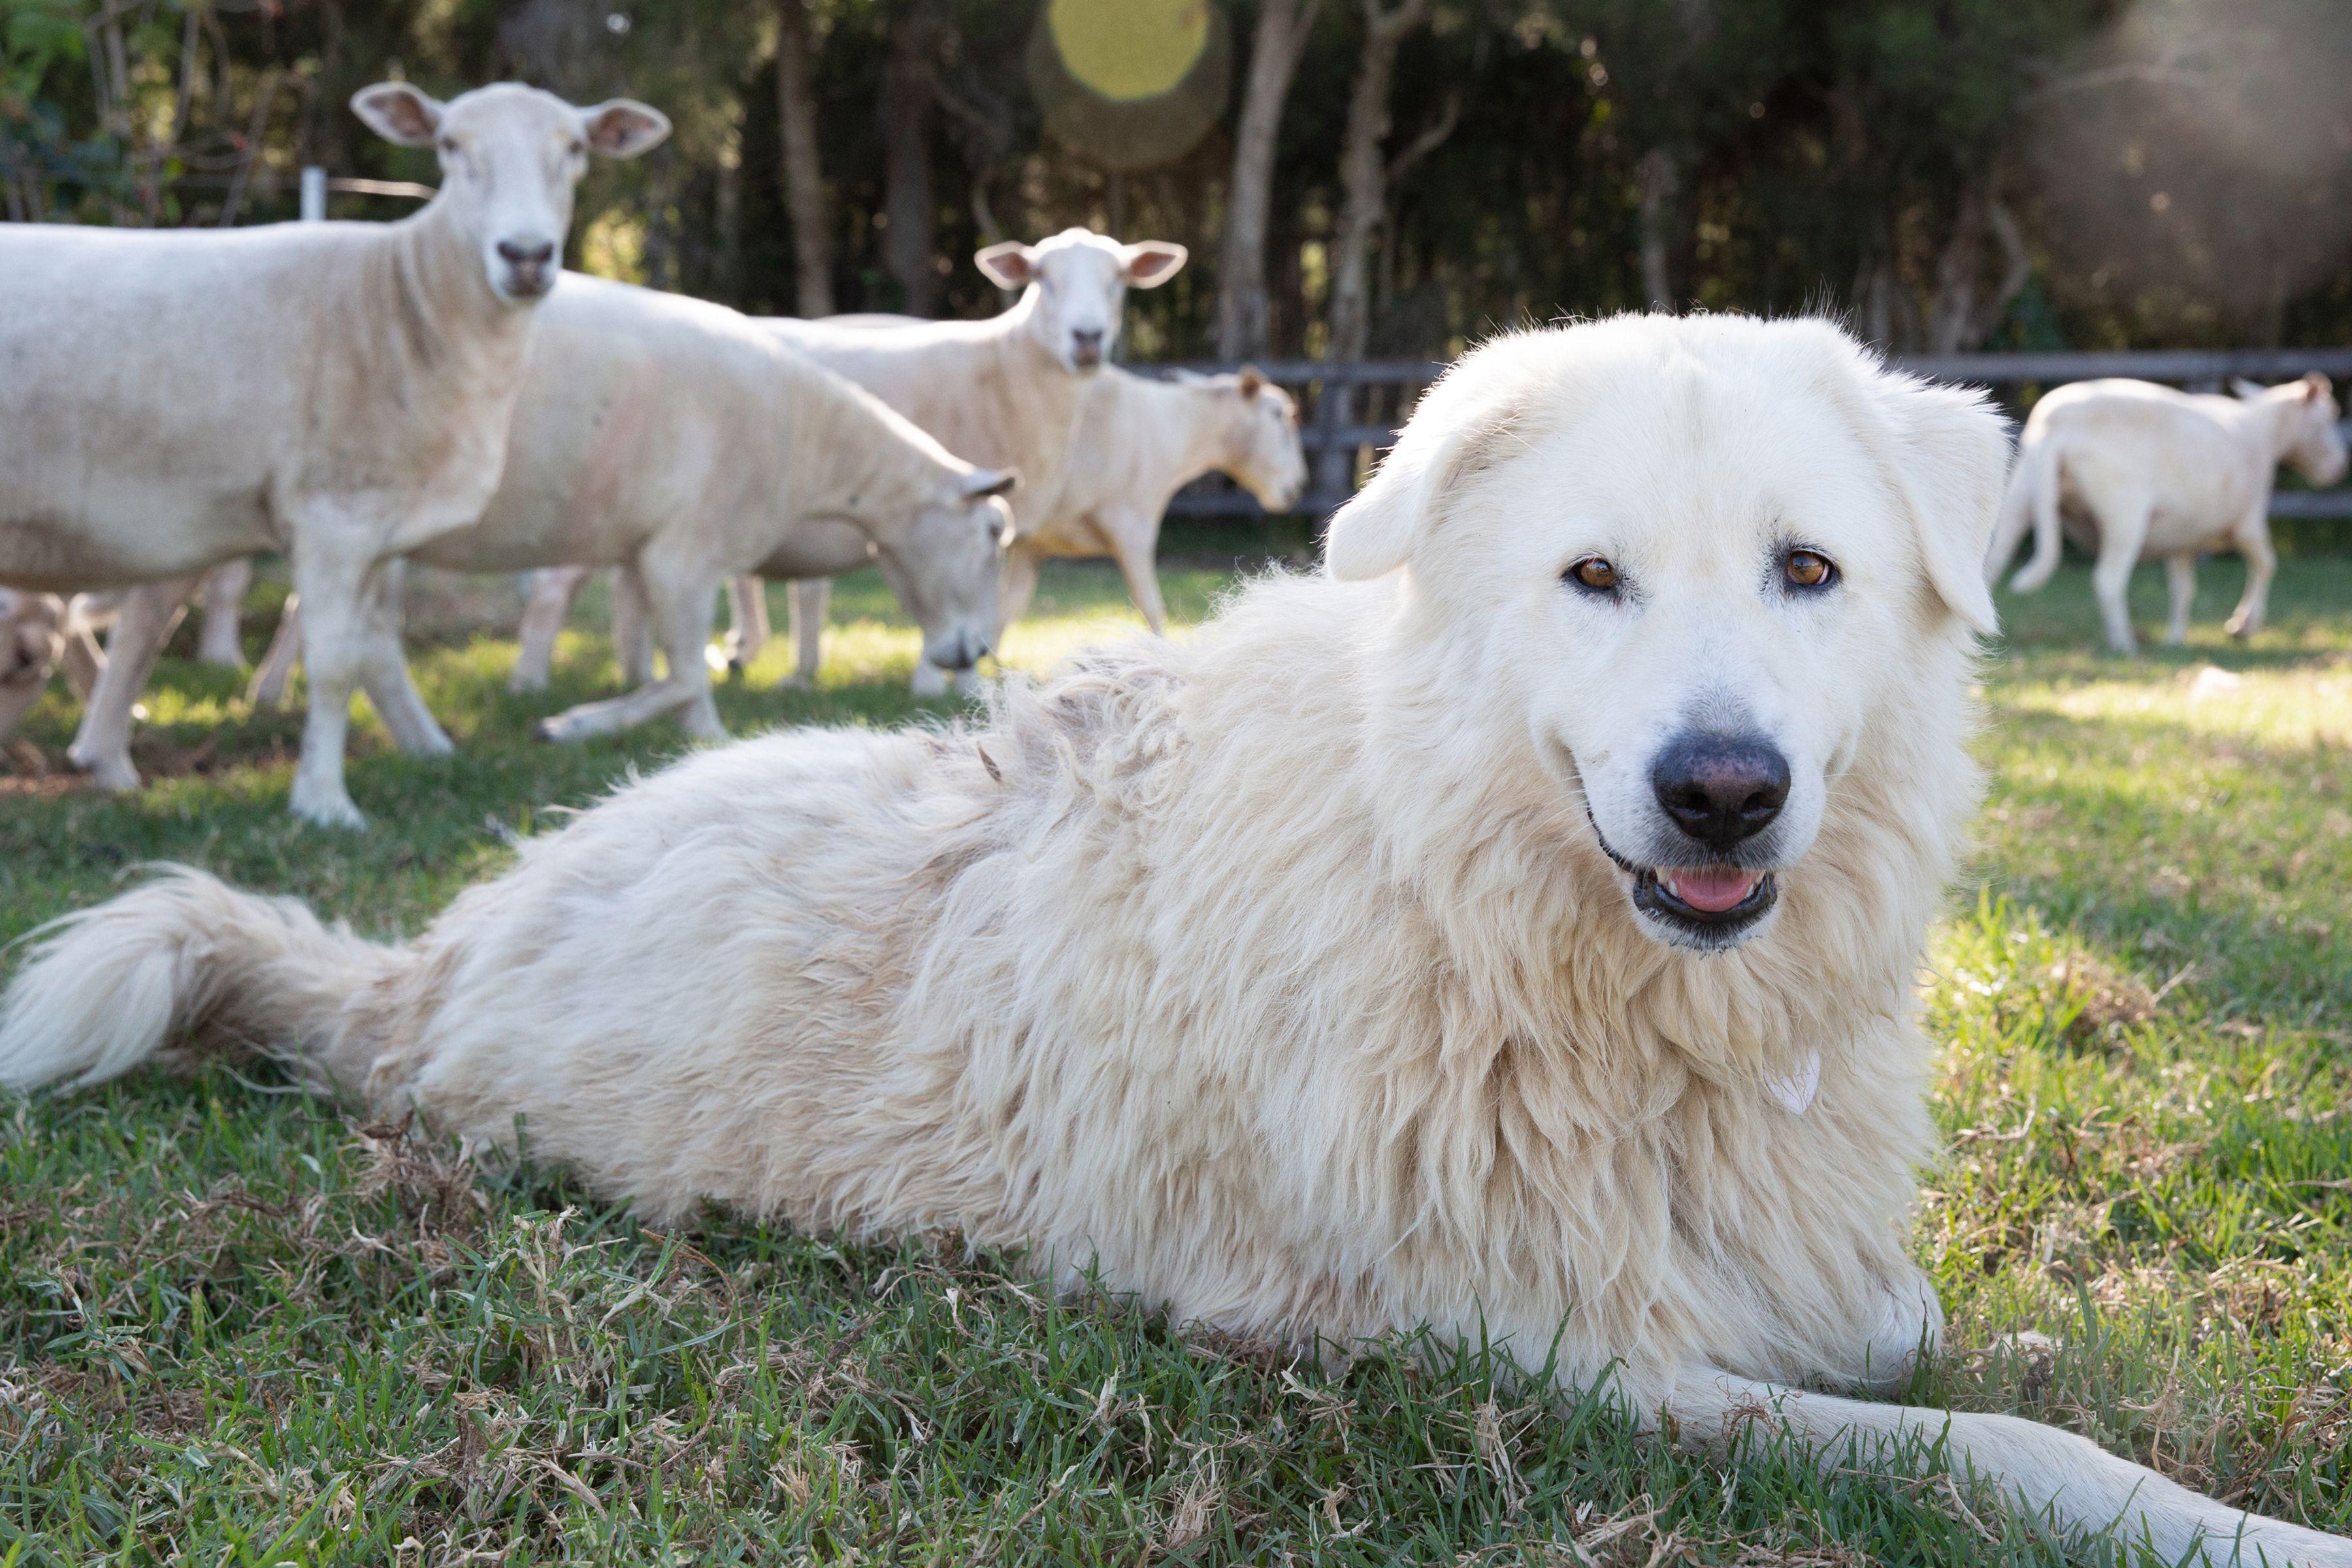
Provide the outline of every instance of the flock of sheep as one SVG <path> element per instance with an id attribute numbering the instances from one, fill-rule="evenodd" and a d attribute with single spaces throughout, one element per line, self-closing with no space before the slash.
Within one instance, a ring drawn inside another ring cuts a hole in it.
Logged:
<path id="1" fill-rule="evenodd" d="M 250 695 L 274 705 L 298 654 L 308 661 L 310 706 L 291 806 L 315 823 L 358 826 L 341 769 L 351 696 L 362 689 L 403 750 L 451 749 L 408 676 L 399 639 L 405 561 L 469 571 L 536 573 L 513 681 L 520 690 L 546 685 L 555 638 L 586 575 L 613 568 L 615 640 L 629 691 L 543 721 L 548 739 L 579 739 L 672 713 L 698 739 L 720 735 L 706 660 L 720 585 L 733 581 L 730 658 L 748 662 L 769 636 L 761 578 L 793 582 L 797 680 L 814 678 L 830 578 L 873 563 L 923 630 L 916 690 L 937 694 L 984 656 L 1028 604 L 1044 557 L 1108 554 L 1154 630 L 1165 618 L 1151 564 L 1162 511 L 1183 483 L 1222 470 L 1276 511 L 1296 502 L 1307 477 L 1292 399 L 1254 373 L 1154 381 L 1108 366 L 1128 288 L 1164 284 L 1186 260 L 1181 246 L 1121 243 L 1082 230 L 981 251 L 977 265 L 1020 301 L 989 321 L 930 322 L 885 316 L 757 321 L 712 303 L 560 272 L 573 191 L 591 153 L 634 158 L 668 132 L 660 112 L 625 99 L 583 110 L 517 84 L 482 88 L 444 104 L 401 82 L 358 93 L 355 112 L 394 143 L 437 149 L 445 180 L 433 202 L 401 223 L 295 225 L 207 233 L 0 226 L 0 731 L 5 738 L 60 667 L 86 708 L 68 756 L 107 788 L 136 788 L 129 740 L 134 705 L 163 641 L 201 584 L 207 659 L 242 662 L 236 618 L 256 552 L 285 552 L 297 592 Z M 2033 410 L 1988 569 L 1997 572 L 2032 531 L 2021 590 L 2048 580 L 2066 527 L 2097 557 L 2093 581 L 2112 647 L 2133 648 L 2124 589 L 2141 560 L 2168 562 L 2173 641 L 2185 636 L 2197 552 L 2231 545 L 2251 563 L 2232 633 L 2259 629 L 2274 564 L 2266 516 L 2276 462 L 2332 484 L 2347 467 L 2333 389 L 2320 375 L 2224 399 L 2116 380 L 2059 388 Z"/>
<path id="2" fill-rule="evenodd" d="M 451 749 L 409 678 L 399 639 L 405 561 L 473 572 L 537 572 L 516 684 L 544 685 L 555 634 L 588 572 L 614 568 L 617 642 L 633 690 L 545 720 L 546 737 L 575 740 L 673 712 L 695 737 L 720 735 L 706 658 L 721 585 L 735 580 L 734 654 L 748 658 L 768 634 L 758 577 L 793 581 L 801 678 L 814 674 L 828 578 L 876 564 L 923 631 L 916 689 L 934 693 L 982 658 L 1027 604 L 1044 557 L 1109 554 L 1155 629 L 1164 618 L 1151 565 L 1160 517 L 1176 489 L 1209 471 L 1226 471 L 1273 509 L 1292 505 L 1307 479 L 1294 404 L 1255 373 L 1155 381 L 1108 367 L 1128 288 L 1161 285 L 1184 264 L 1183 247 L 1069 231 L 1037 245 L 991 246 L 977 262 L 1020 302 L 983 322 L 754 320 L 716 304 L 560 271 L 574 189 L 591 154 L 634 158 L 668 132 L 659 111 L 625 99 L 583 110 L 518 84 L 486 87 L 443 103 L 404 83 L 358 93 L 354 111 L 395 144 L 436 148 L 445 177 L 436 199 L 405 221 L 166 233 L 30 226 L 0 228 L 0 736 L 16 724 L 60 665 L 86 705 L 69 757 L 108 787 L 137 786 L 128 742 L 133 706 L 169 631 L 201 586 L 209 658 L 238 659 L 236 618 L 255 552 L 286 553 L 296 594 L 253 694 L 275 701 L 299 649 L 309 674 L 309 708 L 291 807 L 318 824 L 359 826 L 342 770 L 351 695 L 362 689 L 404 751 Z"/>

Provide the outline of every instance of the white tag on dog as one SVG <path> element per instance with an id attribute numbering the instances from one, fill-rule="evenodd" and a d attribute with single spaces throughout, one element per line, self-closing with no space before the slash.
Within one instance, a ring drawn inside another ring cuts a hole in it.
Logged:
<path id="1" fill-rule="evenodd" d="M 1821 1053 L 1814 1051 L 1808 1054 L 1802 1063 L 1786 1074 L 1768 1074 L 1764 1080 L 1767 1089 L 1773 1098 L 1792 1114 L 1801 1114 L 1810 1107 L 1817 1094 L 1822 1065 Z"/>

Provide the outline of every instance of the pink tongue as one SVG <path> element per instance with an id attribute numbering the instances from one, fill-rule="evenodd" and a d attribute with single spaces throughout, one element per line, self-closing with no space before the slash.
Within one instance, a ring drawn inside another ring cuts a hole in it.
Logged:
<path id="1" fill-rule="evenodd" d="M 1675 870 L 1663 874 L 1668 890 L 1688 906 L 1706 912 L 1721 912 L 1733 909 L 1748 898 L 1762 879 L 1761 873 L 1726 868 Z"/>

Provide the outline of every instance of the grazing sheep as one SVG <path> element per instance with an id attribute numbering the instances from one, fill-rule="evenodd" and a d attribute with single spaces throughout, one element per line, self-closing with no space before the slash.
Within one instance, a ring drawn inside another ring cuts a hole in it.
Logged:
<path id="1" fill-rule="evenodd" d="M 1224 472 L 1250 490 L 1269 512 L 1294 505 L 1308 479 L 1294 400 L 1255 372 L 1160 381 L 1106 366 L 1090 384 L 1055 515 L 1026 535 L 1017 534 L 1008 553 L 998 636 L 1027 609 L 1043 559 L 1111 556 L 1137 605 L 1154 632 L 1165 630 L 1165 613 L 1154 566 L 1159 532 L 1169 502 L 1183 486 L 1210 472 Z M 791 607 L 798 682 L 812 682 L 817 671 L 832 575 L 862 563 L 817 571 L 820 540 L 794 542 L 797 570 L 761 574 L 794 580 Z M 733 585 L 736 628 L 754 628 L 760 623 L 745 595 L 761 592 L 757 580 L 738 579 Z M 746 664 L 760 649 L 747 639 L 730 655 Z"/>
<path id="2" fill-rule="evenodd" d="M 1152 561 L 1167 502 L 1181 486 L 1211 471 L 1224 471 L 1251 490 L 1272 511 L 1293 505 L 1307 477 L 1294 404 L 1288 395 L 1254 372 L 1160 382 L 1106 366 L 1093 378 L 1066 479 L 1062 509 L 1025 538 L 1015 535 L 999 612 L 998 635 L 1026 608 L 1041 557 L 1112 555 L 1139 608 L 1155 632 L 1166 620 Z M 831 577 L 873 563 L 869 542 L 853 529 L 826 524 L 800 530 L 751 576 L 735 578 L 730 660 L 743 665 L 759 656 L 764 634 L 763 579 L 791 581 L 796 684 L 811 684 L 817 674 Z M 555 638 L 585 573 L 537 575 L 516 666 L 516 689 L 538 689 L 545 685 Z M 623 573 L 614 578 L 614 637 L 625 671 L 636 672 L 651 656 L 635 616 L 642 596 Z"/>
<path id="3" fill-rule="evenodd" d="M 127 715 L 196 573 L 261 550 L 285 550 L 308 611 L 310 708 L 290 801 L 295 814 L 321 824 L 360 825 L 342 777 L 351 693 L 362 686 L 402 747 L 428 753 L 450 749 L 405 673 L 394 605 L 398 555 L 475 519 L 497 483 L 535 303 L 554 284 L 576 184 L 591 152 L 632 157 L 658 143 L 669 127 L 657 111 L 625 100 L 582 110 L 538 89 L 501 83 L 440 103 L 404 83 L 364 89 L 352 107 L 374 131 L 401 144 L 438 148 L 445 184 L 423 210 L 395 224 L 304 223 L 215 231 L 152 231 L 0 224 L 0 583 L 55 593 L 147 584 L 125 605 L 77 756 L 105 761 L 101 783 L 130 785 Z"/>
<path id="4" fill-rule="evenodd" d="M 1618 1392 L 1675 1443 L 1721 1453 L 1760 1429 L 1832 1468 L 1949 1464 L 2071 1531 L 2115 1531 L 2173 1561 L 2352 1565 L 2352 1544 L 2202 1498 L 2079 1436 L 2027 1419 L 1841 1397 L 1815 1387 L 1896 1391 L 1941 1329 L 1934 1289 L 1904 1240 L 1932 1129 L 1915 977 L 1979 794 L 1966 746 L 1977 636 L 1995 624 L 1980 569 L 2010 454 L 2002 422 L 1975 395 L 1892 373 L 1826 322 L 1647 316 L 1507 335 L 1466 357 L 1426 395 L 1374 479 L 1332 522 L 1326 578 L 1259 581 L 1192 639 L 1142 638 L 1083 656 L 1039 687 L 1013 679 L 970 728 L 784 732 L 692 756 L 525 845 L 511 869 L 460 896 L 416 942 L 385 946 L 185 868 L 53 926 L 0 1004 L 0 1083 L 109 1079 L 192 1030 L 262 1044 L 354 1100 L 574 1171 L 585 1187 L 663 1224 L 717 1202 L 797 1226 L 870 1237 L 947 1229 L 1212 1326 L 1307 1347 L 1422 1329 Z"/>
<path id="5" fill-rule="evenodd" d="M 1119 337 L 1127 289 L 1159 287 L 1178 273 L 1188 254 L 1182 246 L 1156 242 L 1123 244 L 1075 226 L 1033 247 L 1009 241 L 980 250 L 974 261 L 993 282 L 1024 291 L 1013 307 L 986 321 L 910 321 L 904 318 L 766 319 L 766 325 L 787 342 L 865 386 L 967 460 L 1021 473 L 1024 486 L 1014 500 L 1015 540 L 1055 516 L 1087 388 Z M 926 661 L 915 672 L 918 692 L 945 690 L 947 673 Z"/>
<path id="6" fill-rule="evenodd" d="M 477 523 L 426 543 L 415 559 L 448 569 L 482 572 L 624 564 L 648 591 L 668 670 L 622 698 L 583 705 L 541 723 L 541 735 L 562 741 L 610 732 L 674 710 L 696 739 L 723 738 L 704 657 L 719 586 L 730 576 L 751 570 L 808 527 L 838 526 L 890 563 L 925 633 L 924 656 L 944 668 L 969 668 L 993 637 L 1001 549 L 1015 477 L 970 466 L 872 395 L 796 353 L 735 310 L 683 297 L 568 273 L 541 311 L 509 437 L 505 474 Z"/>
<path id="7" fill-rule="evenodd" d="M 2138 380 L 2104 379 L 2061 385 L 2039 400 L 2025 425 L 2015 472 L 1988 559 L 1988 576 L 1997 576 L 2032 527 L 2034 553 L 2011 581 L 2016 592 L 2034 592 L 2045 584 L 2059 562 L 2062 518 L 2080 521 L 2080 542 L 2096 556 L 2093 580 L 2108 646 L 2121 655 L 2137 651 L 2126 597 L 2133 567 L 2160 558 L 2167 565 L 2169 602 L 2168 643 L 2185 642 L 2198 553 L 2234 545 L 2249 563 L 2246 587 L 2226 629 L 2236 637 L 2260 631 L 2277 561 L 2267 524 L 2275 467 L 2284 460 L 2316 486 L 2333 485 L 2346 474 L 2347 458 L 2330 379 L 2315 373 L 2268 390 L 2241 382 L 2236 397 L 2188 394 Z"/>

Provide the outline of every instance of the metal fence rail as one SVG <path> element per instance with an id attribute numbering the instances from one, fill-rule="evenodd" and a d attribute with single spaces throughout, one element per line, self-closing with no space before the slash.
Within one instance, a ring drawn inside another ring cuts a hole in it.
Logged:
<path id="1" fill-rule="evenodd" d="M 2064 383 L 2105 377 L 2126 377 L 2219 392 L 2236 377 L 2274 383 L 2317 371 L 2342 381 L 2352 377 L 2352 348 L 2086 353 L 2015 353 L 1891 356 L 1895 365 L 1934 380 L 1992 388 L 2015 410 L 2043 391 Z M 1301 398 L 1303 439 L 1316 483 L 1297 510 L 1306 516 L 1325 516 L 1348 498 L 1363 460 L 1393 442 L 1395 424 L 1358 414 L 1367 393 L 1384 392 L 1399 416 L 1410 407 L 1410 394 L 1433 382 L 1445 369 L 1443 361 L 1395 360 L 1334 363 L 1297 360 L 1261 363 L 1258 370 Z M 1252 518 L 1263 514 L 1250 496 L 1219 478 L 1188 486 L 1171 504 L 1171 516 Z M 2352 520 L 2352 485 L 2325 490 L 2281 489 L 2273 495 L 2272 515 L 2282 518 Z M 1231 371 L 1237 366 L 1200 363 L 1168 368 L 1202 372 Z M 1342 397 L 1326 396 L 1330 389 L 1345 389 Z"/>

